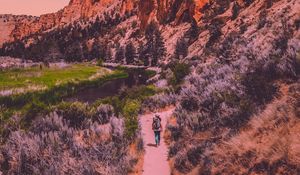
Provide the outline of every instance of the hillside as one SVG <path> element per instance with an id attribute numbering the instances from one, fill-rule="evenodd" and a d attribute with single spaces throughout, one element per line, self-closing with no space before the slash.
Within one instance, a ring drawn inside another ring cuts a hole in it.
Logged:
<path id="1" fill-rule="evenodd" d="M 100 0 L 71 0 L 68 6 L 56 13 L 43 15 L 39 17 L 4 15 L 0 16 L 0 25 L 4 30 L 0 30 L 0 56 L 16 57 L 25 60 L 41 61 L 46 63 L 62 59 L 68 62 L 77 62 L 92 61 L 158 67 L 162 70 L 154 79 L 157 87 L 166 89 L 141 103 L 141 112 L 150 111 L 176 103 L 174 112 L 167 126 L 167 138 L 169 145 L 169 160 L 173 174 L 300 174 L 299 150 L 299 95 L 300 51 L 300 0 L 294 0 Z M 109 172 L 116 172 L 122 174 L 119 169 L 109 169 Z M 129 145 L 126 141 L 120 140 L 125 146 Z M 110 161 L 117 165 L 118 159 Z M 117 140 L 111 144 L 117 144 Z"/>
<path id="2" fill-rule="evenodd" d="M 69 5 L 65 7 L 61 10 L 55 13 L 45 14 L 38 17 L 27 16 L 3 15 L 0 16 L 1 20 L 1 26 L 7 27 L 0 31 L 1 36 L 5 37 L 5 40 L 0 40 L 0 46 L 5 42 L 9 42 L 21 39 L 32 34 L 35 34 L 47 31 L 48 30 L 68 24 L 80 19 L 88 19 L 95 16 L 100 13 L 102 13 L 107 10 L 107 7 L 114 8 L 115 4 L 114 0 L 97 1 L 91 0 L 87 0 L 83 1 L 79 0 L 71 0 Z M 10 24 L 11 28 L 7 28 Z"/>

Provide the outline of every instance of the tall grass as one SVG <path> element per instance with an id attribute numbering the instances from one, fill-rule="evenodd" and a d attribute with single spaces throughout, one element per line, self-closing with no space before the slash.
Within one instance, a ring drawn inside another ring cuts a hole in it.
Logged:
<path id="1" fill-rule="evenodd" d="M 105 69 L 103 69 L 93 65 L 83 64 L 73 64 L 63 68 L 55 67 L 48 68 L 46 67 L 35 67 L 18 69 L 6 70 L 0 72 L 0 89 L 25 88 L 29 86 L 34 86 L 32 85 L 39 86 L 49 88 L 62 84 L 70 82 L 78 82 L 84 80 L 86 80 L 93 75 L 97 73 L 102 74 L 106 74 Z"/>

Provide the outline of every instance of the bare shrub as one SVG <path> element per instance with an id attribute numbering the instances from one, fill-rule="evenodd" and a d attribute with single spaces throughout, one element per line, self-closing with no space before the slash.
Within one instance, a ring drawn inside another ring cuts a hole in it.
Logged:
<path id="1" fill-rule="evenodd" d="M 40 117 L 35 121 L 30 130 L 26 132 L 18 130 L 11 132 L 5 144 L 1 146 L 1 167 L 5 167 L 2 171 L 6 174 L 62 174 L 67 172 L 74 174 L 123 174 L 129 170 L 131 159 L 127 154 L 128 141 L 123 137 L 124 129 L 124 120 L 113 117 L 112 113 L 110 118 L 103 118 L 109 121 L 109 128 L 112 128 L 112 132 L 109 131 L 98 134 L 98 128 L 106 127 L 106 125 L 101 125 L 99 121 L 92 122 L 91 118 L 85 118 L 80 122 L 83 126 L 73 127 L 72 121 L 68 117 L 64 117 L 54 112 L 46 117 Z M 110 113 L 110 106 L 102 106 L 97 110 L 104 112 L 105 116 Z M 101 139 L 105 133 L 109 139 Z M 71 117 L 70 113 L 64 113 Z"/>
<path id="2" fill-rule="evenodd" d="M 299 123 L 294 111 L 292 109 L 298 104 L 295 100 L 299 95 L 299 93 L 295 93 L 300 86 L 295 84 L 289 87 L 289 92 L 282 97 L 274 101 L 262 112 L 252 118 L 249 122 L 249 126 L 242 132 L 226 141 L 221 142 L 220 145 L 214 147 L 210 155 L 212 162 L 212 169 L 216 168 L 213 174 L 229 174 L 233 172 L 237 169 L 239 170 L 239 174 L 250 173 L 289 174 L 296 174 L 300 171 L 299 166 L 300 162 L 298 158 L 296 158 L 299 151 L 294 148 L 299 147 L 299 142 L 292 139 L 296 136 L 299 129 Z"/>
<path id="3" fill-rule="evenodd" d="M 162 94 L 158 94 L 146 99 L 143 103 L 142 105 L 143 105 L 142 109 L 144 110 L 148 110 L 152 111 L 161 108 L 163 108 L 170 105 L 174 105 L 176 102 L 177 97 L 176 94 L 170 93 L 171 94 L 164 93 L 160 93 Z"/>
<path id="4" fill-rule="evenodd" d="M 170 132 L 171 130 L 171 139 L 174 141 L 178 141 L 181 136 L 182 138 L 182 128 L 178 126 L 176 126 L 168 125 L 167 128 Z"/>
<path id="5" fill-rule="evenodd" d="M 123 119 L 118 118 L 114 117 L 113 116 L 110 120 L 110 124 L 112 128 L 112 135 L 116 137 L 122 137 L 124 134 L 124 123 Z"/>
<path id="6" fill-rule="evenodd" d="M 59 115 L 65 117 L 63 118 L 67 120 L 70 122 L 70 126 L 76 128 L 80 127 L 81 126 L 85 118 L 90 118 L 90 115 L 87 109 L 89 107 L 85 104 L 79 103 L 80 102 L 76 102 L 71 104 L 67 103 L 63 104 L 58 107 L 58 111 L 57 111 Z"/>
<path id="7" fill-rule="evenodd" d="M 94 115 L 93 116 L 93 121 L 96 121 L 102 124 L 108 123 L 110 120 L 110 119 L 113 115 L 113 107 L 110 105 L 105 104 L 101 104 L 101 105 L 97 107 Z"/>
<path id="8" fill-rule="evenodd" d="M 187 157 L 186 154 L 178 153 L 180 154 L 177 154 L 175 158 L 175 162 L 174 164 L 175 168 L 181 172 L 181 173 L 185 173 L 189 172 L 192 168 L 192 167 L 189 162 Z"/>

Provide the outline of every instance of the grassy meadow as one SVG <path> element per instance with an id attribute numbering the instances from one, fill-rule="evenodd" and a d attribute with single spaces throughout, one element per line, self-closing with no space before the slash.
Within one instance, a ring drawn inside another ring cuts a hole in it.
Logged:
<path id="1" fill-rule="evenodd" d="M 30 88 L 45 89 L 54 87 L 59 85 L 64 84 L 71 82 L 79 82 L 85 80 L 102 76 L 108 73 L 108 70 L 95 65 L 87 64 L 72 64 L 61 68 L 56 66 L 48 68 L 49 67 L 39 67 L 21 68 L 2 71 L 0 73 L 0 90 L 22 89 L 26 90 L 30 90 Z"/>
<path id="2" fill-rule="evenodd" d="M 38 67 L 8 70 L 0 73 L 0 90 L 9 90 L 20 88 L 24 88 L 25 90 L 21 93 L 14 93 L 0 97 L 0 123 L 9 119 L 12 115 L 17 113 L 25 117 L 24 120 L 30 121 L 38 114 L 47 113 L 55 106 L 62 102 L 64 98 L 68 97 L 81 90 L 91 87 L 100 86 L 108 81 L 116 79 L 126 78 L 128 75 L 124 70 L 118 70 L 110 71 L 107 69 L 97 66 L 89 64 L 73 64 L 63 68 L 54 67 L 41 69 Z M 34 86 L 42 86 L 42 89 L 26 89 L 26 88 Z"/>

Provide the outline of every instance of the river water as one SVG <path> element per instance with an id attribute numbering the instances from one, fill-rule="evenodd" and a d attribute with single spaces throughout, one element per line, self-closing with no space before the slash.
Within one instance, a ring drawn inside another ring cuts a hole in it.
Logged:
<path id="1" fill-rule="evenodd" d="M 73 102 L 78 101 L 83 102 L 92 103 L 99 99 L 104 98 L 111 96 L 117 95 L 123 87 L 124 88 L 130 88 L 136 86 L 142 85 L 146 85 L 148 77 L 145 70 L 143 69 L 131 69 L 127 71 L 129 75 L 127 78 L 112 80 L 107 82 L 100 86 L 96 87 L 88 88 L 80 91 L 76 93 L 71 97 L 70 97 L 65 101 Z"/>

